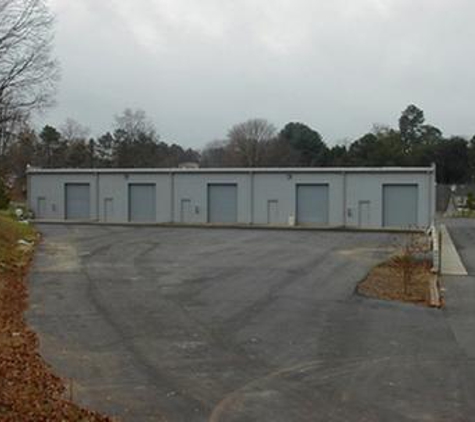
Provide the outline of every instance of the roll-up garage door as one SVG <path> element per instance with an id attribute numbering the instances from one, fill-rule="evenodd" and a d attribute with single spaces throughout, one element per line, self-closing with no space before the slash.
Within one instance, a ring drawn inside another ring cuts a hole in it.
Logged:
<path id="1" fill-rule="evenodd" d="M 208 222 L 213 223 L 233 223 L 237 222 L 237 184 L 208 184 Z"/>
<path id="2" fill-rule="evenodd" d="M 328 224 L 329 204 L 329 188 L 327 184 L 304 184 L 300 185 L 297 185 L 297 224 L 310 224 L 321 225 Z"/>
<path id="3" fill-rule="evenodd" d="M 90 219 L 90 184 L 69 183 L 65 185 L 65 215 L 66 219 L 79 220 L 85 220 Z"/>
<path id="4" fill-rule="evenodd" d="M 134 222 L 156 222 L 156 188 L 155 184 L 129 184 L 129 221 Z"/>
<path id="5" fill-rule="evenodd" d="M 387 227 L 412 227 L 417 226 L 418 200 L 418 185 L 389 184 L 383 186 L 383 225 Z"/>

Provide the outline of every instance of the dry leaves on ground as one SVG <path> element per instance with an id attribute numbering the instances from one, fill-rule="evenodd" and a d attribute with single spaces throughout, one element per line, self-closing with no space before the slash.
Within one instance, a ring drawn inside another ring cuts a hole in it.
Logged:
<path id="1" fill-rule="evenodd" d="M 388 261 L 374 268 L 362 282 L 358 285 L 358 292 L 366 296 L 381 299 L 408 302 L 422 305 L 429 306 L 430 302 L 430 281 L 433 276 L 431 269 L 432 266 L 430 261 L 418 261 L 413 263 L 410 278 L 405 285 L 403 270 L 397 261 L 397 258 L 393 258 Z"/>
<path id="2" fill-rule="evenodd" d="M 38 352 L 38 339 L 35 333 L 29 329 L 25 321 L 24 314 L 27 307 L 27 290 L 25 278 L 37 238 L 35 232 L 29 227 L 16 222 L 5 216 L 0 215 L 0 421 L 19 422 L 33 421 L 38 422 L 72 421 L 99 422 L 113 421 L 111 418 L 81 408 L 65 398 L 65 388 L 61 379 L 52 373 L 51 369 L 43 360 Z"/>

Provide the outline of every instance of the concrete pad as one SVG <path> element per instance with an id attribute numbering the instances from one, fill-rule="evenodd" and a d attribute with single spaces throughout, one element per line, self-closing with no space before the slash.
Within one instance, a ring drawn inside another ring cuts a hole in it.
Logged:
<path id="1" fill-rule="evenodd" d="M 449 232 L 443 223 L 440 228 L 442 234 L 441 269 L 443 275 L 455 275 L 464 276 L 468 275 L 467 271 L 461 259 L 453 242 Z"/>

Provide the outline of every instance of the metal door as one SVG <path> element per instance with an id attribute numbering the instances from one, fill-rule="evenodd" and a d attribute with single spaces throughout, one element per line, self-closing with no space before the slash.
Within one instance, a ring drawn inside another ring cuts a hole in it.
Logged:
<path id="1" fill-rule="evenodd" d="M 155 184 L 129 184 L 129 221 L 134 222 L 156 222 L 156 188 Z"/>
<path id="2" fill-rule="evenodd" d="M 38 219 L 42 219 L 46 218 L 46 198 L 44 197 L 38 197 L 37 200 L 36 218 Z"/>
<path id="3" fill-rule="evenodd" d="M 105 222 L 112 221 L 113 219 L 114 211 L 113 202 L 113 198 L 105 198 L 104 201 L 104 220 Z"/>
<path id="4" fill-rule="evenodd" d="M 418 202 L 418 185 L 390 184 L 383 186 L 383 225 L 387 227 L 413 227 L 417 226 Z"/>
<path id="5" fill-rule="evenodd" d="M 192 220 L 192 211 L 191 200 L 189 199 L 182 199 L 181 201 L 180 214 L 180 222 L 183 223 L 190 223 Z"/>
<path id="6" fill-rule="evenodd" d="M 279 222 L 278 201 L 276 200 L 268 200 L 267 207 L 267 223 L 270 224 L 278 224 Z"/>
<path id="7" fill-rule="evenodd" d="M 329 204 L 329 188 L 327 184 L 318 184 L 313 185 L 307 184 L 297 185 L 297 224 L 316 224 L 321 225 L 328 224 Z"/>
<path id="8" fill-rule="evenodd" d="M 71 183 L 65 184 L 65 213 L 66 219 L 79 220 L 85 220 L 90 219 L 90 184 Z"/>
<path id="9" fill-rule="evenodd" d="M 233 223 L 237 222 L 237 184 L 208 184 L 208 222 L 213 223 Z"/>
<path id="10" fill-rule="evenodd" d="M 359 227 L 367 227 L 371 226 L 370 204 L 370 201 L 359 201 L 358 206 L 358 223 Z"/>

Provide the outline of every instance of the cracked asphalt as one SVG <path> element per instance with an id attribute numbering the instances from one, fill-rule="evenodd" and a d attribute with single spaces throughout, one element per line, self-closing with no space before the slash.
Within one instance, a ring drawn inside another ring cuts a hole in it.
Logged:
<path id="1" fill-rule="evenodd" d="M 30 276 L 30 299 L 29 322 L 39 334 L 43 356 L 65 380 L 72 380 L 74 400 L 91 408 L 119 417 L 125 421 L 241 422 L 256 421 L 290 422 L 297 421 L 470 421 L 475 413 L 474 355 L 468 350 L 475 345 L 469 334 L 475 320 L 472 310 L 475 289 L 465 290 L 475 280 L 455 280 L 448 290 L 448 308 L 443 311 L 403 304 L 366 299 L 355 294 L 356 285 L 374 265 L 384 260 L 402 239 L 402 235 L 378 233 L 138 227 L 39 225 L 44 236 Z M 458 310 L 464 300 L 466 304 L 463 312 Z"/>

